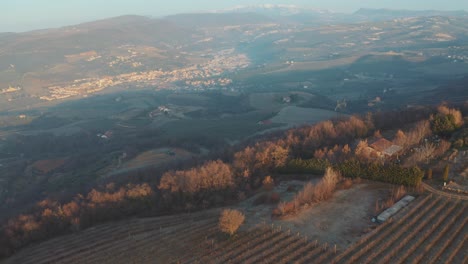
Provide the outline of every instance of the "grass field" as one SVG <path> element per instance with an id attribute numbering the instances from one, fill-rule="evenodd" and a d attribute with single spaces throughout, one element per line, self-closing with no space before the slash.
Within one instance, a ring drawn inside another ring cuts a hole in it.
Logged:
<path id="1" fill-rule="evenodd" d="M 302 103 L 310 100 L 316 97 L 312 94 L 303 92 L 299 92 L 291 91 L 293 92 L 271 93 L 254 93 L 249 96 L 249 102 L 252 107 L 256 109 L 261 110 L 277 111 L 281 109 L 290 105 L 294 105 Z M 292 95 L 298 98 L 296 100 L 290 103 L 283 102 L 283 97 L 287 97 Z"/>
<path id="2" fill-rule="evenodd" d="M 298 107 L 294 106 L 290 106 L 282 109 L 279 113 L 271 120 L 276 123 L 284 123 L 292 125 L 297 125 L 309 123 L 315 123 L 337 117 L 338 113 L 333 111 L 320 109 Z"/>
<path id="3" fill-rule="evenodd" d="M 130 169 L 141 168 L 147 166 L 157 166 L 171 161 L 190 158 L 192 154 L 186 150 L 173 148 L 159 148 L 161 149 L 156 149 L 144 152 L 140 154 L 136 157 L 129 161 L 123 164 L 122 169 Z"/>
<path id="4" fill-rule="evenodd" d="M 248 113 L 231 116 L 219 119 L 192 119 L 176 120 L 163 125 L 161 128 L 164 132 L 164 137 L 175 138 L 196 138 L 211 137 L 221 139 L 237 140 L 254 134 L 257 132 L 270 128 L 280 126 L 275 124 L 263 126 L 256 124 L 260 121 L 270 118 L 273 113 L 262 111 L 254 111 Z"/>

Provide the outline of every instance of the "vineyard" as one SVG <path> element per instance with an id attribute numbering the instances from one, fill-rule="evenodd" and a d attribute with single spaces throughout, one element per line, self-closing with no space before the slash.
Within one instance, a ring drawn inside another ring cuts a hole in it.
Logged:
<path id="1" fill-rule="evenodd" d="M 414 202 L 413 206 L 400 219 L 387 221 L 340 254 L 334 259 L 332 263 L 467 263 L 468 241 L 467 223 L 468 219 L 467 202 L 458 200 L 448 199 L 444 197 L 429 195 Z"/>
<path id="2" fill-rule="evenodd" d="M 468 263 L 468 235 L 467 225 L 468 217 L 467 202 L 434 195 L 421 196 L 394 218 L 379 226 L 345 250 L 332 245 L 310 240 L 300 234 L 273 224 L 260 224 L 242 229 L 233 237 L 224 236 L 219 233 L 217 226 L 220 210 L 213 210 L 192 214 L 131 220 L 92 228 L 79 233 L 52 240 L 27 248 L 4 263 L 190 263 Z"/>
<path id="3" fill-rule="evenodd" d="M 198 244 L 201 248 L 206 240 L 206 235 L 217 233 L 219 210 L 213 210 L 200 213 L 151 218 L 135 219 L 123 222 L 108 224 L 91 228 L 79 233 L 57 238 L 25 249 L 8 259 L 3 263 L 20 263 L 24 264 L 55 263 L 154 263 L 155 259 L 160 263 L 175 263 L 180 258 L 196 254 Z"/>

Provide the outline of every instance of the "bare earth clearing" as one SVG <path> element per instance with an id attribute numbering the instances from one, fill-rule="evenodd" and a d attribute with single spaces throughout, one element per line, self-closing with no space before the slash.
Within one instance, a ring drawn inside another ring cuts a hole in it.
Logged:
<path id="1" fill-rule="evenodd" d="M 358 239 L 360 235 L 367 232 L 374 225 L 370 220 L 374 215 L 374 207 L 377 200 L 384 198 L 389 189 L 389 185 L 377 183 L 367 183 L 356 185 L 350 189 L 337 191 L 332 199 L 328 201 L 313 205 L 300 213 L 296 216 L 292 216 L 285 219 L 277 220 L 271 220 L 272 209 L 276 206 L 263 205 L 247 208 L 246 207 L 248 224 L 253 225 L 263 222 L 270 224 L 272 223 L 277 226 L 281 226 L 283 230 L 290 230 L 295 233 L 297 232 L 311 240 L 315 240 L 332 245 L 336 244 L 338 248 L 345 248 Z M 282 200 L 290 200 L 295 193 L 288 193 L 284 187 L 282 193 L 280 188 L 274 189 L 280 193 Z M 294 181 L 287 184 L 282 183 L 280 186 L 297 185 L 301 183 Z"/>

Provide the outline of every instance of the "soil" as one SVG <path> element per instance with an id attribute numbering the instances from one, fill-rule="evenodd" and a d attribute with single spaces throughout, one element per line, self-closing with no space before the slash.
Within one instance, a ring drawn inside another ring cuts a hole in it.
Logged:
<path id="1" fill-rule="evenodd" d="M 254 197 L 243 203 L 246 214 L 247 226 L 251 226 L 264 223 L 276 226 L 281 226 L 281 230 L 290 230 L 291 232 L 298 233 L 312 241 L 317 240 L 321 243 L 327 243 L 330 245 L 335 245 L 339 248 L 345 248 L 359 239 L 361 235 L 366 233 L 376 225 L 370 220 L 375 216 L 374 211 L 376 201 L 386 198 L 392 185 L 370 182 L 356 184 L 348 190 L 338 190 L 330 200 L 317 204 L 312 205 L 296 215 L 280 219 L 272 219 L 271 214 L 276 205 L 263 205 L 255 206 L 249 205 L 249 201 L 257 198 Z M 292 185 L 299 186 L 305 182 L 293 181 L 295 182 L 282 182 L 274 191 L 280 193 L 282 201 L 292 200 L 294 193 L 286 192 L 287 186 Z M 299 190 L 302 188 L 295 188 Z"/>

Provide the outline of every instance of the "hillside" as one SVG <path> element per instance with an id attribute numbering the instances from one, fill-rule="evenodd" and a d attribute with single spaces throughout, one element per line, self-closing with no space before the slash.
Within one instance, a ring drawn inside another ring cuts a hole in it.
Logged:
<path id="1" fill-rule="evenodd" d="M 358 19 L 362 19 L 372 21 L 380 21 L 396 19 L 416 17 L 429 17 L 434 16 L 457 17 L 468 17 L 468 12 L 463 10 L 457 11 L 448 11 L 426 10 L 417 11 L 409 10 L 385 9 L 381 9 L 361 8 L 352 14 Z"/>
<path id="2" fill-rule="evenodd" d="M 274 23 L 276 22 L 272 19 L 257 13 L 241 13 L 237 14 L 233 13 L 218 14 L 214 13 L 183 14 L 167 16 L 164 19 L 173 23 L 180 26 L 187 28 L 213 28 L 217 27 L 238 26 L 248 25 L 265 24 Z"/>
<path id="3" fill-rule="evenodd" d="M 291 263 L 351 263 L 355 262 L 374 263 L 381 259 L 396 263 L 450 260 L 454 263 L 466 263 L 466 197 L 449 192 L 466 188 L 468 133 L 468 18 L 464 12 L 385 10 L 360 10 L 353 15 L 287 5 L 259 5 L 205 13 L 173 15 L 161 18 L 127 15 L 59 28 L 0 34 L 0 231 L 0 255 L 6 263 L 59 262 L 128 262 L 135 257 L 142 262 L 223 263 Z M 238 234 L 229 238 L 218 233 L 217 224 L 220 211 L 226 208 L 238 209 L 245 214 L 245 222 Z M 377 216 L 404 196 L 415 197 L 414 203 L 383 224 Z"/>

